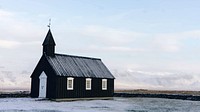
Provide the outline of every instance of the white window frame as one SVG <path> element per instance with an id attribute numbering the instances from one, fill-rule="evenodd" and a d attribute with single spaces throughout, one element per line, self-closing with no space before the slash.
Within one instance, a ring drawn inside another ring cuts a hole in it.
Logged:
<path id="1" fill-rule="evenodd" d="M 67 90 L 73 90 L 74 84 L 74 78 L 72 77 L 68 77 L 67 80 Z M 69 87 L 70 85 L 69 86 L 69 81 L 71 81 L 72 85 L 71 83 L 71 87 Z"/>
<path id="2" fill-rule="evenodd" d="M 92 80 L 91 78 L 86 78 L 86 82 L 85 87 L 86 85 L 86 90 L 91 90 Z M 89 83 L 89 87 L 87 87 L 88 82 L 87 84 L 88 81 Z"/>
<path id="3" fill-rule="evenodd" d="M 107 79 L 102 79 L 102 90 L 107 90 Z"/>

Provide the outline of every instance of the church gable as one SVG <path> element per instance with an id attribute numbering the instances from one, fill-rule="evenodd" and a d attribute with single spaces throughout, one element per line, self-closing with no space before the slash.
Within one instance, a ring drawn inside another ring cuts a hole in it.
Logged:
<path id="1" fill-rule="evenodd" d="M 32 74 L 31 73 L 31 78 L 34 77 L 39 77 L 39 75 L 43 72 L 47 73 L 46 74 L 50 72 L 51 72 L 51 75 L 55 74 L 55 72 L 47 60 L 45 55 L 42 55 L 42 56 L 35 68 Z"/>

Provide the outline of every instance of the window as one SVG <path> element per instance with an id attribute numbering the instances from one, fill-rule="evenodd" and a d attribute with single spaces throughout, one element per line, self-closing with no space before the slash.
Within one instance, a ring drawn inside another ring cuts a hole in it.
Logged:
<path id="1" fill-rule="evenodd" d="M 102 90 L 107 90 L 107 79 L 102 79 Z"/>
<path id="2" fill-rule="evenodd" d="M 67 90 L 73 90 L 73 82 L 74 78 L 70 77 L 68 77 L 67 80 Z"/>
<path id="3" fill-rule="evenodd" d="M 91 80 L 93 79 L 89 78 L 86 78 L 86 90 L 91 90 Z"/>

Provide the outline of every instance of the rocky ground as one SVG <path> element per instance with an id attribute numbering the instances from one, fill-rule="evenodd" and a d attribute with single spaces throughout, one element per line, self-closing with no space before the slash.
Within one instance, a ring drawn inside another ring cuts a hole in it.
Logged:
<path id="1" fill-rule="evenodd" d="M 115 93 L 125 93 L 140 94 L 162 94 L 177 95 L 191 95 L 200 96 L 200 91 L 182 91 L 168 90 L 153 90 L 141 89 L 138 89 L 134 90 L 115 90 Z"/>
<path id="2" fill-rule="evenodd" d="M 115 90 L 114 98 L 115 97 L 136 97 L 153 98 L 163 98 L 174 99 L 191 100 L 196 101 L 200 101 L 200 91 L 171 91 L 167 90 L 163 91 L 159 90 L 148 90 L 142 89 L 139 89 L 135 90 Z M 26 97 L 30 97 L 30 92 L 28 91 L 14 91 L 10 92 L 0 92 L 0 98 L 15 98 Z"/>
<path id="3" fill-rule="evenodd" d="M 13 91 L 11 92 L 0 92 L 0 98 L 14 98 L 25 97 L 29 97 L 30 96 L 30 92 L 28 91 Z"/>
<path id="4" fill-rule="evenodd" d="M 174 99 L 189 100 L 196 101 L 200 101 L 200 92 L 198 91 L 167 91 L 153 90 L 149 90 L 140 89 L 136 90 L 119 90 L 115 91 L 115 92 L 114 96 L 117 97 L 133 97 L 150 98 L 161 98 Z"/>

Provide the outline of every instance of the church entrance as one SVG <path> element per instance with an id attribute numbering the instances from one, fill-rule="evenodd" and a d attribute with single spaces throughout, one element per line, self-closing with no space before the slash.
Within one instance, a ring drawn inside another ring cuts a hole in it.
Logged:
<path id="1" fill-rule="evenodd" d="M 43 72 L 42 72 L 39 78 L 40 80 L 39 84 L 40 82 L 39 86 L 39 98 L 46 98 L 46 94 L 47 82 L 47 77 L 45 73 Z"/>

